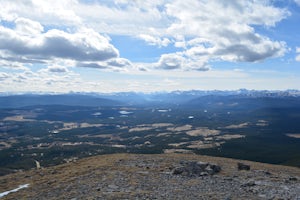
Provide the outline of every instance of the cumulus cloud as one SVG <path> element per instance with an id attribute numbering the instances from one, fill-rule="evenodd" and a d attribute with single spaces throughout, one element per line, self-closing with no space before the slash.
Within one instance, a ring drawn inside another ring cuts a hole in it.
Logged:
<path id="1" fill-rule="evenodd" d="M 181 33 L 186 36 L 195 37 L 186 44 L 190 46 L 189 53 L 199 57 L 206 56 L 207 60 L 216 59 L 227 61 L 255 62 L 264 60 L 271 57 L 283 56 L 286 50 L 286 45 L 284 42 L 274 41 L 255 32 L 255 30 L 251 25 L 272 26 L 286 17 L 290 14 L 287 10 L 274 7 L 264 1 L 259 2 L 257 1 L 211 1 L 207 2 L 203 1 L 191 1 L 193 0 L 181 1 L 177 1 L 167 4 L 167 13 L 172 16 L 178 19 L 168 27 L 168 32 L 171 34 Z"/>
<path id="2" fill-rule="evenodd" d="M 217 0 L 207 1 L 201 0 L 197 1 L 193 0 L 179 1 L 181 0 L 169 1 L 160 0 L 156 1 L 125 1 L 124 0 L 111 3 L 98 3 L 78 5 L 76 12 L 83 20 L 96 19 L 103 23 L 94 23 L 90 25 L 97 30 L 115 34 L 128 35 L 132 35 L 142 39 L 150 45 L 155 45 L 159 47 L 164 47 L 174 43 L 175 47 L 184 49 L 175 55 L 161 55 L 158 61 L 153 66 L 163 69 L 182 69 L 186 70 L 195 69 L 208 70 L 207 63 L 214 60 L 219 60 L 233 62 L 259 62 L 269 58 L 278 57 L 283 56 L 287 48 L 285 43 L 281 41 L 274 41 L 267 37 L 257 33 L 254 26 L 273 27 L 279 22 L 290 15 L 289 11 L 283 8 L 276 7 L 269 1 L 225 1 Z M 99 12 L 95 12 L 95 10 L 101 10 L 101 17 Z M 78 9 L 79 6 L 85 9 Z"/>
<path id="3" fill-rule="evenodd" d="M 140 38 L 147 42 L 150 45 L 156 45 L 160 47 L 164 47 L 168 46 L 171 42 L 168 38 L 162 38 L 162 39 L 159 37 L 155 37 L 150 35 L 144 34 L 140 34 L 139 37 Z"/>
<path id="4" fill-rule="evenodd" d="M 152 36 L 153 33 L 158 34 L 165 29 L 166 24 L 168 24 L 170 20 L 166 15 L 163 9 L 166 2 L 165 0 L 142 1 L 140 0 L 136 1 L 126 0 L 116 0 L 112 1 L 94 1 L 91 3 L 86 3 L 78 4 L 75 8 L 76 13 L 81 17 L 84 23 L 87 23 L 96 30 L 105 32 L 111 34 L 130 35 L 135 37 L 141 34 L 149 34 L 150 31 Z"/>
<path id="5" fill-rule="evenodd" d="M 74 32 L 68 32 L 56 29 L 52 29 L 44 32 L 44 27 L 38 22 L 28 19 L 22 18 L 18 18 L 14 21 L 16 26 L 12 28 L 0 26 L 0 58 L 3 63 L 15 63 L 15 65 L 30 64 L 39 63 L 47 65 L 48 63 L 52 63 L 56 60 L 72 60 L 77 62 L 79 66 L 98 68 L 104 68 L 104 66 L 101 66 L 97 63 L 104 62 L 110 63 L 115 67 L 129 66 L 130 62 L 125 59 L 119 58 L 119 52 L 110 42 L 108 38 L 103 36 L 91 29 L 81 28 Z M 48 68 L 49 71 L 54 72 L 55 68 Z M 105 68 L 110 65 L 105 64 Z"/>
<path id="6" fill-rule="evenodd" d="M 173 69 L 178 69 L 182 67 L 183 63 L 183 57 L 179 55 L 175 54 L 163 54 L 160 58 L 158 63 L 158 67 L 162 69 L 172 70 Z"/>
<path id="7" fill-rule="evenodd" d="M 130 61 L 126 59 L 122 58 L 114 58 L 116 59 L 112 59 L 107 62 L 107 65 L 110 66 L 117 67 L 122 67 L 120 68 L 125 67 L 127 66 L 127 67 L 132 65 Z"/>
<path id="8" fill-rule="evenodd" d="M 256 62 L 265 60 L 266 58 L 283 56 L 286 51 L 286 46 L 285 42 L 273 42 L 268 40 L 264 40 L 259 44 L 252 45 L 254 44 L 248 41 L 244 41 L 244 43 L 238 43 L 225 46 L 216 46 L 215 51 L 214 49 L 213 55 L 220 58 L 225 61 L 244 62 Z"/>
<path id="9" fill-rule="evenodd" d="M 119 52 L 102 33 L 108 34 L 132 36 L 144 40 L 147 44 L 162 47 L 173 46 L 180 49 L 175 53 L 164 54 L 159 56 L 158 61 L 150 64 L 154 68 L 170 70 L 197 70 L 206 71 L 211 68 L 206 64 L 214 61 L 245 62 L 259 62 L 269 58 L 284 56 L 287 48 L 285 42 L 274 40 L 256 32 L 255 27 L 273 27 L 282 20 L 288 17 L 290 13 L 287 9 L 274 6 L 271 0 L 258 1 L 252 0 L 248 1 L 198 0 L 173 0 L 134 1 L 126 0 L 102 1 L 57 0 L 49 1 L 16 0 L 14 1 L 0 0 L 0 19 L 15 23 L 15 28 L 0 26 L 0 53 L 1 59 L 24 63 L 48 63 L 55 59 L 74 60 L 77 67 L 87 67 L 103 69 L 110 68 L 125 68 L 134 65 L 128 60 L 119 57 Z M 297 4 L 299 0 L 294 0 Z M 82 27 L 91 27 L 88 29 Z"/>
<path id="10" fill-rule="evenodd" d="M 206 71 L 210 69 L 210 68 L 207 64 L 205 59 L 201 61 L 201 59 L 194 59 L 191 57 L 187 57 L 182 53 L 172 53 L 170 54 L 163 54 L 160 58 L 158 62 L 158 63 L 155 64 L 156 68 L 168 70 L 174 70 L 178 69 L 185 70 L 191 70 Z"/>
<path id="11" fill-rule="evenodd" d="M 132 63 L 128 60 L 123 58 L 113 58 L 115 59 L 110 59 L 106 61 L 102 62 L 78 62 L 76 66 L 79 67 L 89 68 L 106 69 L 112 69 L 114 70 L 124 68 L 128 68 L 132 67 Z"/>
<path id="12" fill-rule="evenodd" d="M 13 61 L 7 60 L 3 60 L 1 57 L 1 53 L 0 55 L 0 69 L 1 67 L 5 68 L 17 70 L 28 70 L 28 67 L 26 67 L 21 63 Z M 12 60 L 14 60 L 13 58 Z"/>
<path id="13" fill-rule="evenodd" d="M 64 26 L 73 25 L 81 23 L 81 18 L 75 13 L 74 8 L 79 2 L 76 0 L 66 0 L 62 1 L 58 0 L 46 1 L 22 0 L 6 1 L 8 0 L 0 0 L 0 19 L 6 20 L 8 21 L 12 21 L 21 16 L 32 20 L 36 20 L 44 24 L 60 26 Z"/>
<path id="14" fill-rule="evenodd" d="M 106 38 L 97 33 L 92 30 L 87 30 L 82 32 L 78 32 L 73 34 L 68 33 L 58 30 L 52 30 L 44 34 L 44 38 L 41 44 L 38 45 L 34 48 L 43 54 L 41 55 L 57 57 L 60 58 L 65 58 L 86 61 L 84 60 L 95 61 L 101 61 L 113 58 L 118 56 L 119 54 L 117 49 L 112 46 Z"/>
<path id="15" fill-rule="evenodd" d="M 41 33 L 44 29 L 42 25 L 38 22 L 30 20 L 31 19 L 22 18 L 18 18 L 15 20 L 15 24 L 16 28 L 15 29 L 18 34 L 23 35 L 37 35 Z"/>
<path id="16" fill-rule="evenodd" d="M 296 61 L 300 62 L 300 47 L 297 47 L 296 50 L 297 55 L 295 59 Z"/>
<path id="17" fill-rule="evenodd" d="M 8 78 L 9 76 L 7 73 L 1 72 L 0 73 L 0 81 Z"/>
<path id="18" fill-rule="evenodd" d="M 60 58 L 78 60 L 100 61 L 110 59 L 118 56 L 118 50 L 113 47 L 106 38 L 95 32 L 91 30 L 86 30 L 82 32 L 70 33 L 65 32 L 60 30 L 53 29 L 45 33 L 38 35 L 39 36 L 32 35 L 28 37 L 13 30 L 2 26 L 0 29 L 0 50 L 7 52 L 12 55 L 20 56 L 25 57 L 29 59 L 34 59 L 41 58 L 39 59 Z"/>
<path id="19" fill-rule="evenodd" d="M 83 88 L 84 83 L 79 77 L 78 75 L 73 72 L 65 73 L 49 73 L 49 70 L 43 69 L 36 72 L 31 71 L 11 73 L 5 78 L 0 86 L 1 91 L 53 91 L 53 87 L 57 89 L 57 91 L 62 92 L 69 92 L 71 87 L 75 87 L 80 84 Z"/>
<path id="20" fill-rule="evenodd" d="M 91 68 L 102 69 L 106 69 L 107 67 L 106 63 L 96 62 L 78 62 L 76 65 L 76 67 Z"/>
<path id="21" fill-rule="evenodd" d="M 229 1 L 213 0 L 208 2 L 203 0 L 198 1 L 190 0 L 182 1 L 176 0 L 166 5 L 166 10 L 169 16 L 172 16 L 178 19 L 172 23 L 169 29 L 170 32 L 177 31 L 186 35 L 205 35 L 209 37 L 208 31 L 213 31 L 213 33 L 220 31 L 227 27 L 236 31 L 242 31 L 250 25 L 258 25 L 273 26 L 278 22 L 285 18 L 290 14 L 287 10 L 278 8 L 273 6 L 269 3 L 271 1 Z"/>
<path id="22" fill-rule="evenodd" d="M 57 73 L 65 73 L 69 71 L 66 67 L 57 65 L 53 66 L 49 66 L 47 69 L 48 72 Z"/>

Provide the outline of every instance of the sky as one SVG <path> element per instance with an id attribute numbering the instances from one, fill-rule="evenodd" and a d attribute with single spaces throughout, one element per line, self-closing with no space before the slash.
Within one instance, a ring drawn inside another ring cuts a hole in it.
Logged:
<path id="1" fill-rule="evenodd" d="M 234 90 L 242 88 L 261 90 L 275 90 L 300 89 L 300 0 L 151 0 L 0 0 L 0 92 L 54 92 L 58 93 L 75 92 L 125 92 L 129 91 L 142 92 L 185 90 Z"/>

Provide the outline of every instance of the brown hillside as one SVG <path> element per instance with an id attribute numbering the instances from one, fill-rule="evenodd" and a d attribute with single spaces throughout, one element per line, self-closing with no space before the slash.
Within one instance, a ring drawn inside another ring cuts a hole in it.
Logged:
<path id="1" fill-rule="evenodd" d="M 113 154 L 111 155 L 104 155 L 86 158 L 78 161 L 52 167 L 15 173 L 0 177 L 0 193 L 18 188 L 19 185 L 30 184 L 29 187 L 7 195 L 2 198 L 3 199 L 104 199 L 300 199 L 300 169 L 291 167 L 266 164 L 247 161 L 242 161 L 230 159 L 189 154 L 170 154 L 148 155 L 122 154 Z M 201 176 L 182 173 L 177 175 L 173 174 L 175 168 L 182 167 L 182 163 L 189 161 L 199 161 L 213 163 L 221 167 L 221 171 L 213 175 L 202 174 Z M 237 162 L 242 162 L 250 166 L 251 170 L 237 170 Z"/>

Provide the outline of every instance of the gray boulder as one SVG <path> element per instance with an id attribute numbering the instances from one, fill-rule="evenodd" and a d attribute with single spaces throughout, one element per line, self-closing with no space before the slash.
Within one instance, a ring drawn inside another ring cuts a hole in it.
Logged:
<path id="1" fill-rule="evenodd" d="M 245 170 L 249 171 L 250 169 L 250 165 L 247 165 L 243 163 L 237 163 L 238 167 L 238 170 Z"/>
<path id="2" fill-rule="evenodd" d="M 172 173 L 175 175 L 196 176 L 200 176 L 213 175 L 221 171 L 221 167 L 215 164 L 212 164 L 204 162 L 186 161 L 182 161 L 180 162 L 181 166 L 179 167 L 174 168 Z"/>

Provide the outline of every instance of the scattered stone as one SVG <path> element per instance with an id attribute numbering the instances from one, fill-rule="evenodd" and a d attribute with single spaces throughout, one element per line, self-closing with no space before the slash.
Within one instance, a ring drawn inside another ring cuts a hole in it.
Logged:
<path id="1" fill-rule="evenodd" d="M 251 180 L 241 185 L 243 187 L 251 187 L 256 185 L 255 181 Z"/>
<path id="2" fill-rule="evenodd" d="M 211 175 L 215 174 L 214 173 L 214 170 L 209 166 L 208 165 L 205 169 L 205 173 L 206 172 Z"/>
<path id="3" fill-rule="evenodd" d="M 183 173 L 183 168 L 175 168 L 173 171 L 174 176 L 175 175 L 178 175 Z"/>
<path id="4" fill-rule="evenodd" d="M 205 169 L 208 165 L 208 163 L 207 162 L 203 162 L 199 161 L 196 163 L 201 169 Z"/>
<path id="5" fill-rule="evenodd" d="M 209 160 L 209 157 L 202 158 L 195 155 L 190 157 L 178 155 L 121 155 L 118 158 L 115 153 L 114 155 L 97 156 L 96 159 L 88 158 L 88 164 L 84 160 L 74 164 L 63 165 L 37 170 L 33 170 L 25 173 L 21 172 L 7 176 L 0 177 L 0 185 L 1 191 L 8 191 L 18 185 L 17 183 L 33 183 L 29 190 L 21 190 L 13 194 L 9 199 L 23 199 L 24 197 L 34 200 L 45 199 L 70 199 L 74 200 L 85 199 L 172 199 L 176 200 L 187 199 L 219 199 L 223 200 L 246 199 L 267 199 L 271 200 L 288 199 L 300 199 L 299 193 L 300 183 L 300 172 L 297 168 L 293 168 L 267 165 L 262 165 L 246 161 L 243 163 L 251 163 L 251 171 L 237 171 L 237 161 L 228 160 L 223 158 L 212 158 L 209 162 L 222 163 L 222 171 L 220 166 L 206 162 L 197 162 L 197 160 Z M 267 171 L 272 172 L 272 177 L 268 175 Z M 40 178 L 40 173 L 44 173 L 44 177 Z M 30 176 L 30 178 L 24 178 L 25 174 Z M 120 158 L 124 161 L 119 162 Z M 219 174 L 211 175 L 215 173 Z"/>
<path id="6" fill-rule="evenodd" d="M 244 170 L 249 171 L 250 169 L 250 165 L 247 165 L 243 163 L 239 163 L 237 164 L 238 166 L 238 170 Z"/>
<path id="7" fill-rule="evenodd" d="M 200 176 L 208 176 L 210 174 L 207 172 L 202 172 L 201 171 Z"/>
<path id="8" fill-rule="evenodd" d="M 265 171 L 265 174 L 269 176 L 270 175 L 271 175 L 273 174 L 268 171 Z"/>
<path id="9" fill-rule="evenodd" d="M 221 167 L 215 164 L 211 164 L 210 166 L 214 172 L 215 173 L 217 173 L 221 171 Z"/>
<path id="10" fill-rule="evenodd" d="M 204 162 L 186 161 L 181 161 L 180 164 L 183 165 L 174 169 L 173 170 L 173 174 L 176 175 L 196 176 L 202 176 L 213 175 L 221 171 L 221 167 L 215 164 L 212 164 Z"/>
<path id="11" fill-rule="evenodd" d="M 289 180 L 292 181 L 296 181 L 299 180 L 295 177 L 290 177 Z"/>
<path id="12" fill-rule="evenodd" d="M 53 174 L 57 174 L 58 173 L 57 170 L 52 170 L 48 173 Z"/>

